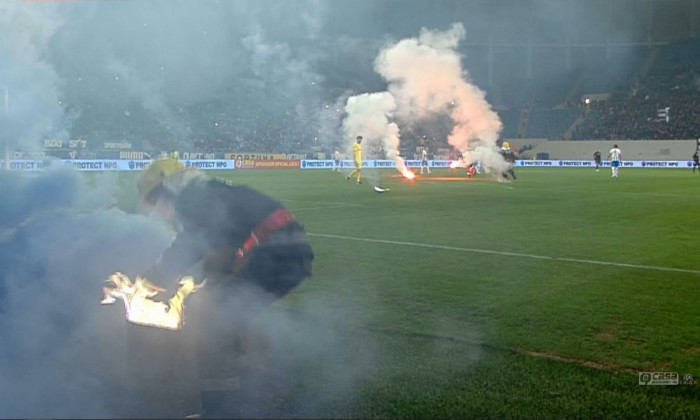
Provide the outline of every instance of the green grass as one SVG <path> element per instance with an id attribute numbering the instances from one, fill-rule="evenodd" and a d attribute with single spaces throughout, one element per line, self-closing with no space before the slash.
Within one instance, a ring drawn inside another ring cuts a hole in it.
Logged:
<path id="1" fill-rule="evenodd" d="M 530 168 L 518 170 L 518 181 L 507 183 L 437 179 L 464 176 L 444 169 L 410 183 L 390 171 L 380 172 L 381 185 L 392 190 L 381 195 L 371 191 L 372 183 L 357 185 L 330 171 L 239 171 L 215 173 L 236 183 L 248 184 L 283 201 L 305 225 L 316 254 L 314 276 L 273 307 L 275 311 L 309 314 L 321 306 L 339 314 L 336 329 L 347 343 L 350 360 L 360 344 L 370 342 L 381 357 L 369 375 L 360 375 L 346 398 L 334 398 L 320 404 L 322 414 L 332 417 L 395 418 L 700 418 L 699 386 L 639 387 L 636 372 L 651 370 L 691 373 L 700 383 L 700 242 L 700 176 L 688 170 L 622 169 L 620 178 L 611 180 L 609 170 Z M 299 366 L 299 393 L 314 392 L 327 367 L 310 359 Z M 120 202 L 127 211 L 135 208 L 135 201 L 125 196 Z M 129 192 L 131 176 L 123 176 L 125 191 Z"/>

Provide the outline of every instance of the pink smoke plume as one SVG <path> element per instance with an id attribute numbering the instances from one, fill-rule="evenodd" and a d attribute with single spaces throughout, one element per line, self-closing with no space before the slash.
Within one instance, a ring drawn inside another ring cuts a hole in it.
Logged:
<path id="1" fill-rule="evenodd" d="M 506 166 L 495 145 L 502 127 L 502 123 L 487 101 L 483 91 L 470 82 L 468 74 L 462 67 L 461 58 L 456 48 L 465 35 L 464 27 L 457 22 L 446 32 L 436 32 L 423 28 L 418 38 L 404 39 L 383 49 L 375 60 L 375 70 L 389 82 L 388 90 L 396 101 L 396 115 L 403 120 L 412 121 L 439 113 L 449 113 L 454 124 L 447 140 L 449 144 L 464 154 L 468 161 L 481 160 L 485 167 L 500 170 Z"/>

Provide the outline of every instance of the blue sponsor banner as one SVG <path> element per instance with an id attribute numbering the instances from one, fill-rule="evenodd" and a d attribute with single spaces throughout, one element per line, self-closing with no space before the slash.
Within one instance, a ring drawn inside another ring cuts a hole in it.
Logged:
<path id="1" fill-rule="evenodd" d="M 139 171 L 147 167 L 151 160 L 132 160 L 100 159 L 70 159 L 50 160 L 10 160 L 10 170 L 27 171 L 41 170 L 54 164 L 59 164 L 68 165 L 80 171 Z M 203 170 L 233 170 L 235 167 L 234 160 L 180 160 L 187 167 L 194 167 Z M 4 162 L 0 161 L 0 169 L 4 169 Z"/>
<path id="2" fill-rule="evenodd" d="M 516 167 L 595 167 L 595 162 L 586 160 L 516 160 Z M 688 161 L 621 161 L 621 167 L 650 168 L 679 168 L 692 166 L 692 162 Z M 609 167 L 610 165 L 610 161 L 603 161 L 600 166 Z"/>
<path id="3" fill-rule="evenodd" d="M 150 164 L 151 160 L 129 160 L 127 161 L 121 161 L 121 163 L 126 165 L 120 170 L 133 171 L 137 170 L 136 171 L 145 169 L 149 164 Z"/>
<path id="4" fill-rule="evenodd" d="M 62 164 L 70 165 L 77 169 L 81 171 L 116 171 L 120 170 L 120 161 L 116 160 L 62 160 Z"/>
<path id="5" fill-rule="evenodd" d="M 334 168 L 334 160 L 308 160 L 304 159 L 300 161 L 300 169 L 330 169 Z M 345 167 L 344 163 L 348 161 L 341 161 L 341 167 Z"/>
<path id="6" fill-rule="evenodd" d="M 515 162 L 515 166 L 518 167 L 549 167 L 554 166 L 553 163 L 555 161 L 545 160 L 519 160 Z"/>
<path id="7" fill-rule="evenodd" d="M 641 166 L 647 168 L 668 168 L 687 167 L 686 162 L 678 161 L 641 161 Z"/>
<path id="8" fill-rule="evenodd" d="M 40 160 L 24 159 L 14 159 L 10 161 L 10 170 L 15 171 L 35 171 L 43 169 L 44 161 Z M 0 159 L 0 169 L 5 170 L 5 162 Z"/>
<path id="9" fill-rule="evenodd" d="M 300 165 L 300 169 L 330 169 L 334 168 L 334 160 L 310 160 L 301 160 Z M 396 164 L 393 160 L 383 159 L 381 160 L 363 160 L 363 169 L 379 169 L 396 168 Z M 449 160 L 428 160 L 428 167 L 449 168 L 453 161 Z M 404 163 L 408 168 L 420 168 L 422 161 L 420 160 L 405 160 Z M 351 160 L 340 160 L 340 167 L 344 169 L 354 169 L 354 162 Z"/>
<path id="10" fill-rule="evenodd" d="M 235 160 L 180 160 L 186 167 L 194 167 L 198 169 L 205 170 L 227 170 L 235 168 Z"/>
<path id="11" fill-rule="evenodd" d="M 595 167 L 595 162 L 592 160 L 515 160 L 515 167 L 555 167 L 590 168 Z M 621 167 L 652 168 L 669 168 L 692 167 L 692 161 L 625 161 L 621 162 Z M 334 160 L 302 160 L 300 166 L 303 169 L 330 169 L 334 167 Z M 396 168 L 395 162 L 391 160 L 363 160 L 363 168 Z M 448 168 L 456 161 L 450 160 L 428 160 L 428 166 L 432 168 Z M 422 160 L 404 160 L 404 164 L 409 168 L 420 168 Z M 346 169 L 354 169 L 354 164 L 352 160 L 340 160 L 340 167 Z M 610 166 L 610 161 L 602 161 L 601 166 Z"/>
<path id="12" fill-rule="evenodd" d="M 18 171 L 38 171 L 57 163 L 71 166 L 80 171 L 139 171 L 147 167 L 151 160 L 145 159 L 136 160 L 100 159 L 11 159 L 9 170 Z M 517 160 L 515 163 L 516 167 L 571 167 L 588 168 L 595 167 L 594 161 L 582 160 Z M 204 170 L 233 170 L 235 166 L 235 160 L 219 159 L 183 160 L 179 160 L 187 167 L 192 167 Z M 648 168 L 692 168 L 692 161 L 646 161 L 621 161 L 621 167 Z M 331 169 L 335 166 L 334 160 L 310 160 L 306 159 L 300 161 L 300 169 Z M 388 169 L 396 167 L 395 162 L 391 160 L 364 160 L 363 169 Z M 454 161 L 450 160 L 428 160 L 429 167 L 438 168 L 449 168 Z M 406 160 L 405 163 L 408 168 L 420 168 L 421 160 Z M 350 160 L 341 160 L 340 167 L 346 169 L 354 169 L 354 163 Z M 604 161 L 600 164 L 605 167 L 610 167 L 610 161 Z M 4 170 L 4 161 L 0 160 L 0 170 Z"/>

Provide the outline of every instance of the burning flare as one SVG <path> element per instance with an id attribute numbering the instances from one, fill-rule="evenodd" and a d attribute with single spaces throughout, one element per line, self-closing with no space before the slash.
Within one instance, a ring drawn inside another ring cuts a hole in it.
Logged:
<path id="1" fill-rule="evenodd" d="M 463 156 L 459 156 L 461 157 L 457 160 L 453 161 L 450 165 L 450 169 L 464 168 L 468 167 L 467 166 L 466 162 Z"/>
<path id="2" fill-rule="evenodd" d="M 404 167 L 401 171 L 402 175 L 407 179 L 412 180 L 415 178 L 415 173 Z"/>

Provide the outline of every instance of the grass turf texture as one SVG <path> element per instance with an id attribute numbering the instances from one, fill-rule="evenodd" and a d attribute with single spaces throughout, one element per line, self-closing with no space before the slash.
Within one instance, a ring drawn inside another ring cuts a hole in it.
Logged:
<path id="1" fill-rule="evenodd" d="M 609 168 L 598 173 L 591 169 L 526 168 L 517 170 L 518 181 L 501 184 L 478 176 L 466 182 L 464 171 L 436 170 L 410 183 L 390 170 L 375 172 L 381 186 L 392 188 L 388 193 L 375 194 L 371 180 L 357 186 L 341 174 L 318 170 L 235 171 L 211 173 L 236 183 L 246 184 L 279 199 L 294 212 L 307 229 L 316 254 L 314 275 L 272 309 L 300 314 L 322 306 L 341 314 L 337 330 L 346 342 L 350 363 L 362 343 L 371 343 L 380 359 L 343 397 L 322 402 L 314 411 L 332 417 L 429 418 L 565 418 L 700 418 L 700 386 L 638 386 L 637 371 L 671 371 L 691 374 L 700 383 L 700 268 L 697 263 L 700 246 L 696 238 L 700 228 L 700 176 L 688 170 L 621 169 L 619 179 L 611 179 Z M 298 393 L 318 396 L 327 370 L 343 368 L 303 359 L 298 368 Z M 123 208 L 134 210 L 132 175 L 123 175 Z M 279 409 L 304 415 L 304 406 Z"/>

